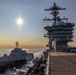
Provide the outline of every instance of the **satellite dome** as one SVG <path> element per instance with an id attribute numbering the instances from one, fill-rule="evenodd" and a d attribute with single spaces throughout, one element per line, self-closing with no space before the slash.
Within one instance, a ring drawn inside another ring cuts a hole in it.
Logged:
<path id="1" fill-rule="evenodd" d="M 64 25 L 64 22 L 62 21 L 58 21 L 57 20 L 56 25 Z"/>

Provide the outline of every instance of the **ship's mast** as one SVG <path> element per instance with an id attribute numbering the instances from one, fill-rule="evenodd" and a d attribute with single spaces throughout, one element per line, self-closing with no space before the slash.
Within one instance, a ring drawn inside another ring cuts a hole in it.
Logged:
<path id="1" fill-rule="evenodd" d="M 18 41 L 14 44 L 16 44 L 16 48 L 19 48 L 19 42 Z"/>
<path id="2" fill-rule="evenodd" d="M 45 21 L 54 21 L 54 25 L 56 25 L 56 22 L 62 20 L 68 20 L 68 18 L 65 18 L 65 17 L 61 19 L 58 15 L 59 14 L 59 10 L 65 10 L 67 8 L 62 8 L 56 5 L 55 1 L 53 5 L 53 6 L 48 9 L 45 9 L 45 11 L 52 11 L 51 14 L 52 16 L 53 14 L 53 19 L 46 18 L 42 20 Z"/>

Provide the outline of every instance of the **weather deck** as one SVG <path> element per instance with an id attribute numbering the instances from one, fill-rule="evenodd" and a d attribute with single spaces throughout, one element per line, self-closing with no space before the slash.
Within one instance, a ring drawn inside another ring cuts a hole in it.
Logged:
<path id="1" fill-rule="evenodd" d="M 50 75 L 76 75 L 76 53 L 72 53 L 58 52 L 50 52 L 50 68 L 49 66 L 50 70 Z"/>

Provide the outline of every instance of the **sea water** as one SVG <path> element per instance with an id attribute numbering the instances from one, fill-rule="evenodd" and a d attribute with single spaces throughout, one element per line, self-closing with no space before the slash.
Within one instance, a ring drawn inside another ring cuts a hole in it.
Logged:
<path id="1" fill-rule="evenodd" d="M 27 61 L 27 63 L 21 66 L 20 65 L 20 70 L 24 70 L 29 67 L 33 65 L 34 65 L 33 60 L 33 59 L 29 61 Z M 38 51 L 33 53 L 34 55 L 34 59 L 37 58 L 41 58 L 42 54 L 43 56 L 43 51 L 46 51 L 44 50 L 40 50 Z"/>

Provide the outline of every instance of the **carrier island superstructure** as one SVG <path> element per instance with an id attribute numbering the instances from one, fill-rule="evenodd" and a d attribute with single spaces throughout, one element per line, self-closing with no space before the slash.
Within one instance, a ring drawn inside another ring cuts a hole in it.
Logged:
<path id="1" fill-rule="evenodd" d="M 60 18 L 59 14 L 59 10 L 64 10 L 67 8 L 62 8 L 56 5 L 55 1 L 53 5 L 51 8 L 47 9 L 44 10 L 47 11 L 51 11 L 51 13 L 49 14 L 53 15 L 53 18 L 52 19 L 45 17 L 46 18 L 42 20 L 45 21 L 52 21 L 52 25 L 44 27 L 44 28 L 47 32 L 47 34 L 44 34 L 44 38 L 45 37 L 49 38 L 49 41 L 47 45 L 51 51 L 67 51 L 69 47 L 68 44 L 68 42 L 73 42 L 73 38 L 72 40 L 73 36 L 73 32 L 75 24 L 73 23 L 67 22 L 68 18 L 62 17 L 64 18 Z M 63 21 L 64 20 L 66 21 Z"/>

